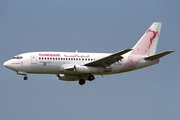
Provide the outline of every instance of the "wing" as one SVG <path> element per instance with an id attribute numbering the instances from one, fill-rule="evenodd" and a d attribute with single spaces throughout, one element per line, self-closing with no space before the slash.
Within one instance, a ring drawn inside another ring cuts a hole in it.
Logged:
<path id="1" fill-rule="evenodd" d="M 86 64 L 83 66 L 102 66 L 102 67 L 111 65 L 112 64 L 115 62 L 117 62 L 123 58 L 122 55 L 132 50 L 133 49 L 127 49 L 120 51 L 108 56 L 97 60 Z"/>

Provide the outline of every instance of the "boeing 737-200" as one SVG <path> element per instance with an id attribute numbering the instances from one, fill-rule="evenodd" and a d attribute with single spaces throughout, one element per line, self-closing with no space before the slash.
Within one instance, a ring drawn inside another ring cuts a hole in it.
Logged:
<path id="1" fill-rule="evenodd" d="M 21 54 L 14 56 L 14 58 L 7 61 L 2 65 L 12 70 L 17 72 L 17 74 L 24 76 L 24 80 L 28 80 L 27 74 L 55 74 L 59 80 L 72 81 L 79 81 L 80 86 L 81 85 L 85 84 L 86 80 L 91 81 L 95 79 L 95 75 L 104 75 L 121 73 L 130 71 L 146 67 L 152 65 L 157 64 L 160 58 L 164 56 L 173 52 L 174 51 L 167 51 L 157 54 L 155 54 L 158 41 L 160 35 L 161 25 L 163 25 L 159 22 L 154 22 L 150 27 L 144 34 L 132 49 L 125 49 L 121 51 L 114 53 L 95 53 L 71 52 L 30 52 Z"/>

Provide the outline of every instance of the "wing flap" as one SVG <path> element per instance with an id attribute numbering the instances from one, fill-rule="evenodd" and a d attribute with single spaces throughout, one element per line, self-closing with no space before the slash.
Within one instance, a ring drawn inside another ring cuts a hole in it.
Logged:
<path id="1" fill-rule="evenodd" d="M 123 54 L 127 53 L 133 49 L 126 49 L 121 51 L 120 51 L 108 56 L 95 61 L 85 64 L 85 66 L 104 66 L 102 67 L 107 66 L 108 66 L 114 63 L 115 62 L 117 62 L 123 58 L 122 55 L 125 55 Z"/>
<path id="2" fill-rule="evenodd" d="M 154 55 L 147 57 L 143 58 L 146 60 L 151 60 L 158 59 L 167 55 L 175 51 L 167 51 Z"/>

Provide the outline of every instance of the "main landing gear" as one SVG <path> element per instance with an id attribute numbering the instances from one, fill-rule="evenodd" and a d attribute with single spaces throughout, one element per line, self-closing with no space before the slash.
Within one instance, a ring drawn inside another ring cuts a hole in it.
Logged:
<path id="1" fill-rule="evenodd" d="M 84 79 L 80 79 L 79 82 L 80 86 L 81 85 L 85 84 L 85 80 Z"/>
<path id="2" fill-rule="evenodd" d="M 93 81 L 95 79 L 94 75 L 89 75 L 88 78 L 89 81 Z"/>
<path id="3" fill-rule="evenodd" d="M 88 78 L 89 81 L 91 81 L 95 79 L 94 75 L 89 75 Z M 84 80 L 86 79 L 80 79 L 79 82 L 80 85 L 84 85 L 86 81 Z"/>

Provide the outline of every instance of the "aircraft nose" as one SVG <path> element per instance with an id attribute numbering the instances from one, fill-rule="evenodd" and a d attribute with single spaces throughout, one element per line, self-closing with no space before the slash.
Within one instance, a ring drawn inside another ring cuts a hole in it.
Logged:
<path id="1" fill-rule="evenodd" d="M 3 63 L 4 66 L 8 68 L 11 68 L 11 64 L 10 61 L 7 61 Z"/>

